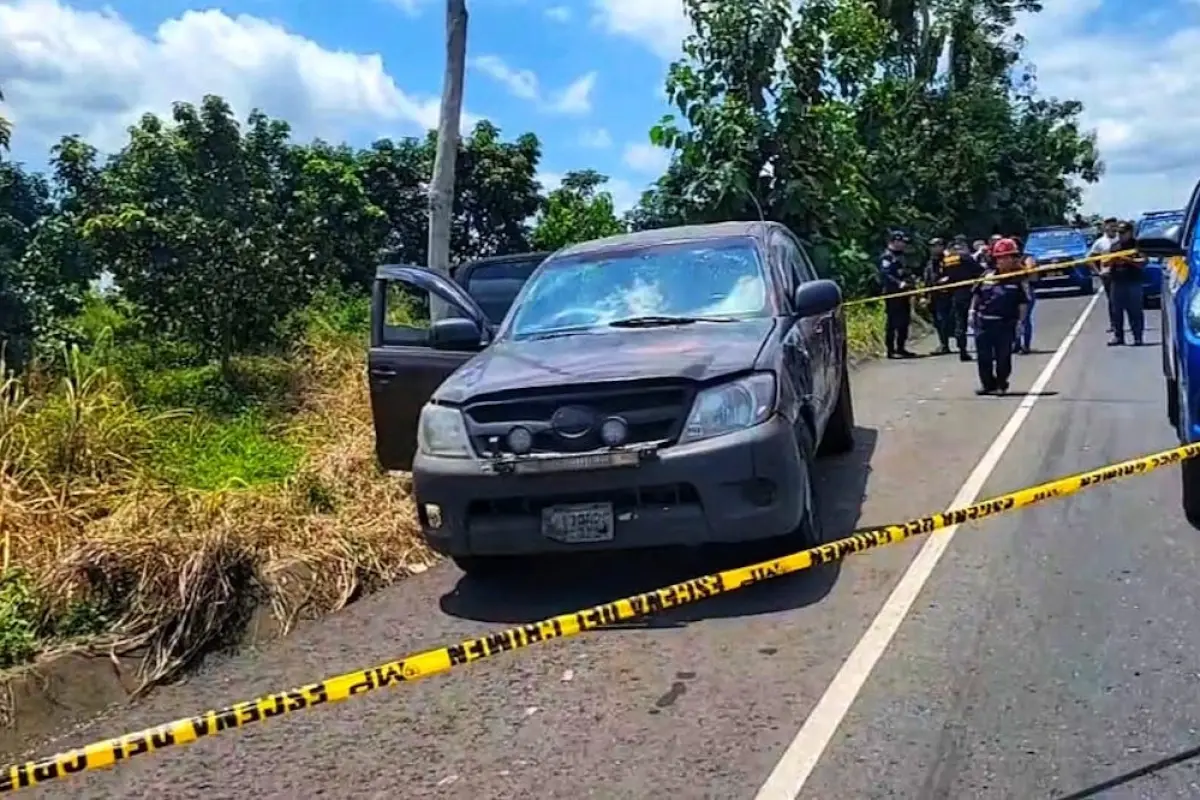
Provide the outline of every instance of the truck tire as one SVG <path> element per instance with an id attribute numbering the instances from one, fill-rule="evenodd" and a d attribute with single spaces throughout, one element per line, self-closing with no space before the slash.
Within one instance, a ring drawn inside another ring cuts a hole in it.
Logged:
<path id="1" fill-rule="evenodd" d="M 1096 291 L 1095 280 L 1090 278 L 1081 286 L 1080 295 L 1087 296 L 1094 295 Z"/>
<path id="2" fill-rule="evenodd" d="M 807 426 L 802 425 L 798 445 L 800 455 L 805 463 L 805 474 L 804 485 L 798 488 L 805 500 L 805 507 L 799 524 L 788 538 L 791 545 L 797 550 L 808 549 L 825 543 L 825 536 L 820 516 L 815 483 L 815 471 L 816 455 L 811 436 Z"/>
<path id="3" fill-rule="evenodd" d="M 1178 429 L 1180 418 L 1180 409 L 1177 380 L 1172 379 L 1166 379 L 1167 399 L 1167 414 L 1168 420 L 1173 428 Z"/>
<path id="4" fill-rule="evenodd" d="M 1194 458 L 1185 460 L 1180 465 L 1182 484 L 1182 504 L 1185 516 L 1189 524 L 1194 528 L 1200 530 L 1200 461 Z"/>
<path id="5" fill-rule="evenodd" d="M 848 366 L 844 362 L 841 371 L 841 379 L 838 396 L 834 410 L 826 426 L 819 449 L 819 455 L 835 455 L 851 451 L 854 446 L 854 411 Z"/>

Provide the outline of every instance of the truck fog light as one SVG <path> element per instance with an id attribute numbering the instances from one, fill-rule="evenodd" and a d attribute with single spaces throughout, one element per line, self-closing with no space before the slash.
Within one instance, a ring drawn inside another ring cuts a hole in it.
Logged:
<path id="1" fill-rule="evenodd" d="M 524 427 L 518 426 L 513 428 L 508 432 L 506 442 L 510 452 L 517 455 L 523 455 L 528 453 L 532 450 L 533 438 L 531 431 Z"/>
<path id="2" fill-rule="evenodd" d="M 628 427 L 625 421 L 618 417 L 611 417 L 604 420 L 600 428 L 600 438 L 603 444 L 610 447 L 615 447 L 625 443 L 628 437 Z"/>
<path id="3" fill-rule="evenodd" d="M 422 505 L 422 516 L 427 527 L 431 529 L 440 529 L 443 523 L 441 505 L 430 503 L 426 503 Z"/>

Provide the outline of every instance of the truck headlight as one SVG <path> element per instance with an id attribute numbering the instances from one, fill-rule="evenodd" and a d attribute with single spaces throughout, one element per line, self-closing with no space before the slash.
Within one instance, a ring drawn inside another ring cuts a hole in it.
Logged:
<path id="1" fill-rule="evenodd" d="M 702 390 L 695 398 L 679 442 L 684 443 L 693 442 L 749 428 L 759 424 L 769 418 L 775 407 L 776 387 L 774 375 L 767 373 L 758 373 L 732 382 Z"/>
<path id="2" fill-rule="evenodd" d="M 1200 336 L 1200 291 L 1194 291 L 1190 293 L 1185 309 L 1185 314 L 1187 326 L 1189 330 L 1193 335 Z"/>
<path id="3" fill-rule="evenodd" d="M 463 416 L 458 409 L 427 403 L 421 410 L 418 425 L 418 444 L 420 452 L 426 455 L 445 458 L 470 458 L 473 454 Z"/>

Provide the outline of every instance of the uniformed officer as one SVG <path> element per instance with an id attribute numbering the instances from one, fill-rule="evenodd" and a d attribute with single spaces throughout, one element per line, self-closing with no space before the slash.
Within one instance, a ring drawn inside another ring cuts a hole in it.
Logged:
<path id="1" fill-rule="evenodd" d="M 978 279 L 983 273 L 983 268 L 970 252 L 970 246 L 965 235 L 956 235 L 954 252 L 947 254 L 943 261 L 943 271 L 947 278 L 947 283 L 958 283 Z M 967 349 L 968 344 L 967 329 L 972 287 L 968 285 L 949 290 L 951 303 L 950 307 L 955 340 L 961 361 L 968 362 L 972 360 Z"/>
<path id="2" fill-rule="evenodd" d="M 907 340 L 911 318 L 911 296 L 889 297 L 895 294 L 906 292 L 913 288 L 904 260 L 909 238 L 903 231 L 894 230 L 889 234 L 887 247 L 878 260 L 879 281 L 885 304 L 885 341 L 888 358 L 912 358 L 916 355 L 906 349 Z"/>
<path id="3" fill-rule="evenodd" d="M 977 395 L 1005 394 L 1008 390 L 1012 367 L 1013 343 L 1028 307 L 1029 299 L 1026 289 L 1019 277 L 1006 279 L 1004 275 L 1018 270 L 1019 247 L 1010 239 L 1001 239 L 992 246 L 991 253 L 996 267 L 988 271 L 981 282 L 972 290 L 970 313 L 975 330 L 980 384 Z"/>
<path id="4" fill-rule="evenodd" d="M 930 310 L 936 332 L 939 339 L 940 346 L 935 354 L 947 354 L 951 352 L 949 342 L 954 330 L 954 325 L 952 291 L 936 291 L 943 285 L 950 282 L 945 270 L 945 261 L 950 260 L 958 261 L 958 254 L 947 254 L 944 239 L 934 237 L 928 243 L 930 257 L 925 268 L 924 285 L 935 290 L 930 293 L 929 298 Z"/>

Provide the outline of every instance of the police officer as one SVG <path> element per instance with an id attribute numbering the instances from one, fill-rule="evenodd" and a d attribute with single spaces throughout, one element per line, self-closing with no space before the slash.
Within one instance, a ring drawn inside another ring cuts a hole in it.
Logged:
<path id="1" fill-rule="evenodd" d="M 1006 274 L 1018 271 L 1019 247 L 1012 239 L 1001 239 L 992 246 L 991 253 L 996 265 L 972 291 L 970 312 L 975 330 L 980 384 L 977 395 L 1006 394 L 1012 369 L 1013 341 L 1028 309 L 1029 297 L 1020 278 L 1005 278 Z"/>
<path id="2" fill-rule="evenodd" d="M 966 236 L 961 234 L 955 237 L 955 247 L 953 252 L 947 254 L 943 261 L 943 271 L 947 278 L 947 283 L 958 283 L 978 279 L 983 273 L 983 268 L 970 252 L 970 247 Z M 961 362 L 968 362 L 972 360 L 967 350 L 967 340 L 968 312 L 971 304 L 972 286 L 966 285 L 949 290 L 950 296 L 954 335 Z"/>
<path id="3" fill-rule="evenodd" d="M 894 230 L 889 234 L 887 247 L 878 260 L 879 281 L 885 305 L 885 340 L 888 359 L 912 358 L 916 355 L 906 349 L 907 340 L 911 318 L 911 296 L 893 297 L 889 296 L 912 290 L 912 283 L 909 279 L 905 263 L 905 255 L 909 238 L 903 231 Z"/>
<path id="4" fill-rule="evenodd" d="M 957 260 L 957 254 L 947 254 L 944 239 L 934 237 L 928 243 L 930 257 L 925 268 L 924 285 L 935 290 L 930 293 L 929 300 L 931 314 L 940 345 L 935 354 L 945 355 L 951 352 L 949 341 L 954 329 L 952 291 L 936 291 L 941 286 L 950 282 L 945 270 L 945 260 L 950 259 Z"/>

